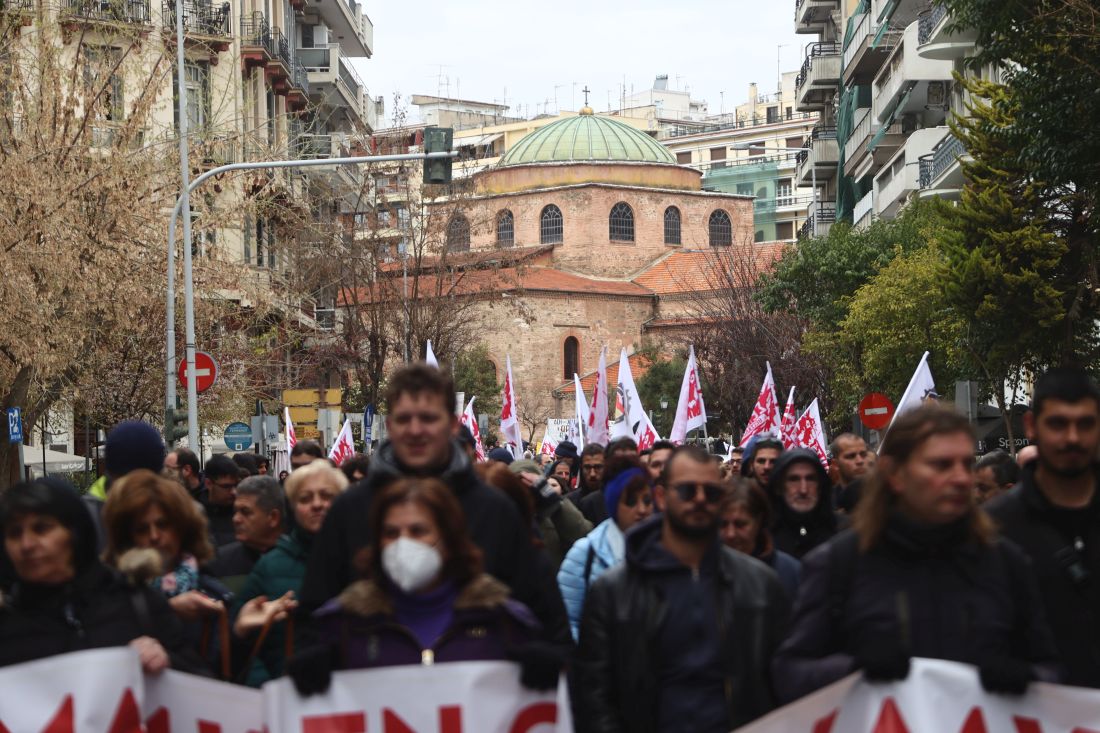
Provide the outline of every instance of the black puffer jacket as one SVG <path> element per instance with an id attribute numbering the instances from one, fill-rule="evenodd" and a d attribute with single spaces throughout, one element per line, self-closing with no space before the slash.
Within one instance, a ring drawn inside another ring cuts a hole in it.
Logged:
<path id="1" fill-rule="evenodd" d="M 657 730 L 660 671 L 663 663 L 657 645 L 662 625 L 678 621 L 667 616 L 668 601 L 662 597 L 660 577 L 646 565 L 647 548 L 658 541 L 662 526 L 661 517 L 653 517 L 628 532 L 626 561 L 604 572 L 589 589 L 582 618 L 579 645 L 574 664 L 573 694 L 576 730 L 580 733 L 649 733 Z M 769 663 L 785 632 L 790 605 L 774 572 L 756 559 L 723 547 L 717 547 L 717 569 L 714 580 L 719 644 L 717 656 L 723 666 L 721 673 L 730 728 L 736 728 L 770 711 L 775 704 L 768 678 Z"/>
<path id="2" fill-rule="evenodd" d="M 771 530 L 775 548 L 799 559 L 835 535 L 838 531 L 839 521 L 832 508 L 832 491 L 828 476 L 816 453 L 807 449 L 796 449 L 782 453 L 775 463 L 768 486 L 768 493 L 773 505 L 775 517 Z M 819 479 L 817 503 L 810 512 L 798 512 L 790 508 L 784 499 L 784 476 L 792 465 L 801 462 L 813 465 Z"/>
<path id="3" fill-rule="evenodd" d="M 1079 510 L 1060 509 L 1051 504 L 1035 482 L 1035 462 L 1024 468 L 1020 483 L 1009 492 L 995 499 L 985 507 L 1004 535 L 1019 545 L 1034 563 L 1039 589 L 1064 667 L 1064 683 L 1072 685 L 1100 688 L 1100 488 L 1096 491 L 1089 506 Z"/>
<path id="4" fill-rule="evenodd" d="M 464 510 L 467 529 L 473 541 L 483 552 L 486 572 L 503 582 L 511 589 L 513 596 L 536 614 L 549 639 L 572 646 L 572 639 L 564 606 L 552 569 L 540 561 L 537 549 L 531 544 L 530 531 L 507 496 L 481 481 L 460 445 L 453 443 L 451 463 L 438 477 L 450 487 Z M 397 465 L 391 446 L 386 442 L 372 457 L 368 476 L 337 497 L 314 541 L 301 591 L 300 611 L 308 614 L 339 594 L 358 577 L 353 566 L 353 557 L 371 542 L 368 525 L 371 502 L 377 490 L 408 474 Z"/>
<path id="5" fill-rule="evenodd" d="M 856 670 L 858 645 L 876 641 L 906 649 L 909 656 L 950 660 L 973 664 L 1004 657 L 1031 663 L 1035 677 L 1051 681 L 1056 679 L 1054 646 L 1028 560 L 1014 543 L 997 539 L 991 546 L 970 538 L 967 518 L 950 526 L 922 527 L 894 514 L 879 542 L 867 552 L 860 552 L 855 531 L 844 532 L 805 558 L 791 632 L 776 657 L 773 667 L 777 692 L 783 701 L 791 701 L 827 685 Z"/>

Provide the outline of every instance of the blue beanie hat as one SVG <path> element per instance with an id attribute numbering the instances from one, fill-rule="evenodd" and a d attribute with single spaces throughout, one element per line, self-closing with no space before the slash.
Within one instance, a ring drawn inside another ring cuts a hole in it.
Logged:
<path id="1" fill-rule="evenodd" d="M 513 462 L 514 458 L 510 450 L 503 447 L 498 447 L 490 450 L 487 456 L 488 460 L 497 461 L 509 465 Z"/>
<path id="2" fill-rule="evenodd" d="M 149 424 L 139 420 L 127 420 L 117 424 L 109 433 L 105 444 L 106 456 L 105 462 L 106 472 L 114 479 L 120 478 L 134 470 L 143 468 L 158 473 L 163 469 L 166 453 L 164 444 L 158 431 Z"/>
<path id="3" fill-rule="evenodd" d="M 633 467 L 625 470 L 612 477 L 603 490 L 605 505 L 608 517 L 614 518 L 617 514 L 617 508 L 626 486 L 635 478 L 639 476 L 645 476 L 648 480 L 648 472 L 641 468 Z"/>

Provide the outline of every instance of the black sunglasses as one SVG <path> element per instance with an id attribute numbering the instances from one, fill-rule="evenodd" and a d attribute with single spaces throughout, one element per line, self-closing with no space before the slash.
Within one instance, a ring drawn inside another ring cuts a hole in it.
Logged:
<path id="1" fill-rule="evenodd" d="M 721 484 L 713 483 L 693 483 L 685 482 L 674 484 L 672 487 L 682 501 L 690 501 L 694 499 L 700 489 L 703 490 L 705 498 L 708 503 L 715 503 L 723 496 L 725 489 Z"/>

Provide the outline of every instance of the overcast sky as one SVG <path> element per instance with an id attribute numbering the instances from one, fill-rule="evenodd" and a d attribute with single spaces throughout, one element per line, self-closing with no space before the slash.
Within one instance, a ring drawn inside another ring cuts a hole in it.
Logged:
<path id="1" fill-rule="evenodd" d="M 530 0 L 418 0 L 414 2 L 368 1 L 365 9 L 375 26 L 374 58 L 357 66 L 371 95 L 385 97 L 387 124 L 392 122 L 395 95 L 436 94 L 490 102 L 506 100 L 513 115 L 531 116 L 544 111 L 563 110 L 579 108 L 583 102 L 582 87 L 588 85 L 596 112 L 615 107 L 624 79 L 627 94 L 650 88 L 656 75 L 667 74 L 671 88 L 690 89 L 694 98 L 707 100 L 711 114 L 726 110 L 746 100 L 749 82 L 759 83 L 761 94 L 776 90 L 777 60 L 785 72 L 800 67 L 803 46 L 814 38 L 793 34 L 794 0 L 555 0 L 537 3 Z M 409 122 L 415 121 L 415 108 L 409 109 Z"/>

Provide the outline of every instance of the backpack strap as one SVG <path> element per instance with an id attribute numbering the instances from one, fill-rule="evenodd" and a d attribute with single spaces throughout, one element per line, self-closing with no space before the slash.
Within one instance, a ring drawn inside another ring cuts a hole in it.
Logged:
<path id="1" fill-rule="evenodd" d="M 590 582 L 590 577 L 595 555 L 594 547 L 591 541 L 589 541 L 583 576 L 585 592 L 587 592 Z"/>

